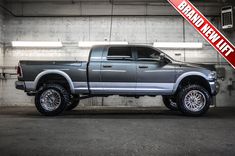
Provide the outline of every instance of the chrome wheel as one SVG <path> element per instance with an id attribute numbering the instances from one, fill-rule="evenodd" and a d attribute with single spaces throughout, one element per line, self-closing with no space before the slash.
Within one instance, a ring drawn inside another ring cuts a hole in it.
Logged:
<path id="1" fill-rule="evenodd" d="M 185 107 L 189 110 L 195 112 L 201 111 L 204 107 L 206 103 L 206 98 L 205 96 L 201 91 L 197 90 L 193 90 L 189 91 L 186 95 L 184 99 Z"/>
<path id="2" fill-rule="evenodd" d="M 61 98 L 60 93 L 53 89 L 49 89 L 47 90 L 46 90 L 41 94 L 40 99 L 41 106 L 47 111 L 53 111 L 55 110 L 60 106 L 61 102 Z"/>

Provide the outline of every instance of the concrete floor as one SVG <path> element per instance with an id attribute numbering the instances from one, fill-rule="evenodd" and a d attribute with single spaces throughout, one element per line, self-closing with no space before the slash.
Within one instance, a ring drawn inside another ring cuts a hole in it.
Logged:
<path id="1" fill-rule="evenodd" d="M 98 156 L 113 155 L 141 155 L 181 155 L 235 155 L 235 108 L 212 108 L 204 117 L 187 117 L 183 116 L 179 113 L 169 111 L 163 108 L 122 108 L 114 110 L 109 108 L 103 109 L 78 108 L 77 110 L 67 112 L 61 116 L 53 117 L 48 117 L 42 116 L 36 111 L 34 107 L 0 107 L 0 156 L 11 155 L 49 155 L 94 155 Z"/>

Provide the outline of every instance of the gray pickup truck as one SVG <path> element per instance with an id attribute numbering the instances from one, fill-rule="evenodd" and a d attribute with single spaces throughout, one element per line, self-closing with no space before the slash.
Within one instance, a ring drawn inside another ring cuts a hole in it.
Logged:
<path id="1" fill-rule="evenodd" d="M 29 95 L 35 95 L 35 105 L 39 112 L 45 115 L 57 115 L 65 110 L 71 110 L 76 107 L 81 99 L 97 96 L 103 97 L 113 95 L 140 97 L 141 96 L 151 96 L 162 95 L 164 104 L 171 110 L 178 110 L 187 115 L 198 116 L 204 114 L 209 108 L 212 102 L 212 96 L 216 95 L 217 91 L 216 72 L 200 65 L 192 64 L 176 61 L 171 58 L 159 50 L 149 46 L 135 45 L 103 45 L 101 46 L 95 46 L 91 48 L 88 61 L 20 61 L 17 71 L 18 75 L 18 79 L 15 83 L 17 89 L 24 90 Z"/>

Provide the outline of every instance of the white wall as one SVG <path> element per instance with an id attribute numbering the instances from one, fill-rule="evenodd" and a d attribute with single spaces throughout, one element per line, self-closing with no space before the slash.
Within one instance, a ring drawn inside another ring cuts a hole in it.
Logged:
<path id="1" fill-rule="evenodd" d="M 3 13 L 1 9 L 0 11 L 0 66 L 4 65 L 3 64 L 3 56 L 2 58 L 3 53 L 2 55 L 3 49 L 3 43 L 2 45 L 4 37 L 3 28 L 4 27 L 3 24 L 4 26 L 3 19 Z M 1 1 L 0 3 L 1 5 Z"/>
<path id="2" fill-rule="evenodd" d="M 28 41 L 62 41 L 66 47 L 59 49 L 47 50 L 49 49 L 16 49 L 9 47 L 6 49 L 5 60 L 5 65 L 12 66 L 16 65 L 19 59 L 63 59 L 70 60 L 76 57 L 83 60 L 87 59 L 89 49 L 80 49 L 76 46 L 78 41 L 104 41 L 105 39 L 109 39 L 110 33 L 111 21 L 110 17 L 86 17 L 82 18 L 77 17 L 71 18 L 19 18 L 7 17 L 5 21 L 6 26 L 5 33 L 5 42 L 9 43 L 14 40 Z M 147 44 L 152 45 L 154 41 L 165 42 L 171 41 L 180 42 L 203 42 L 203 49 L 199 50 L 165 50 L 169 55 L 179 60 L 194 62 L 217 62 L 218 56 L 208 44 L 188 23 L 178 16 L 172 16 L 136 17 L 130 16 L 128 17 L 114 17 L 112 22 L 111 37 L 111 41 L 127 41 L 131 44 Z M 181 54 L 181 56 L 176 56 L 177 52 Z"/>
<path id="3" fill-rule="evenodd" d="M 80 2 L 71 3 L 71 1 L 49 3 L 36 2 L 32 0 L 29 2 L 24 1 L 23 3 L 9 3 L 8 4 L 9 0 L 7 2 L 7 6 L 14 14 L 22 16 L 77 16 L 96 15 L 94 16 L 101 15 L 111 15 L 112 5 L 109 0 L 103 0 L 97 1 L 95 0 L 91 2 L 85 0 Z M 122 0 L 115 0 L 113 7 L 113 15 L 168 15 L 178 15 L 177 10 L 173 9 L 171 5 L 164 0 L 147 1 L 143 0 L 138 2 L 132 1 L 133 2 Z M 205 15 L 218 15 L 220 11 L 221 3 L 208 3 L 203 2 L 199 3 L 195 3 L 198 9 Z"/>
<path id="4" fill-rule="evenodd" d="M 1 11 L 0 12 L 0 41 L 3 41 L 3 15 Z"/>
<path id="5" fill-rule="evenodd" d="M 3 43 L 2 45 L 3 39 L 3 16 L 1 10 L 0 11 L 0 66 L 3 66 Z M 3 98 L 2 94 L 3 96 L 3 91 L 2 82 L 0 79 L 0 105 L 2 102 Z M 2 72 L 0 68 L 0 74 Z"/>

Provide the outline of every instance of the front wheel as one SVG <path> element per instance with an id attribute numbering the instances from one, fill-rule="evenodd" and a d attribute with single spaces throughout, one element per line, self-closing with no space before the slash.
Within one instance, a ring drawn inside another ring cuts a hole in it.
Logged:
<path id="1" fill-rule="evenodd" d="M 47 84 L 47 85 L 38 91 L 35 97 L 35 105 L 38 111 L 43 114 L 48 116 L 52 116 L 57 115 L 63 112 L 69 102 L 70 97 L 68 92 L 65 88 L 58 84 Z"/>
<path id="2" fill-rule="evenodd" d="M 199 85 L 191 85 L 183 87 L 181 91 L 179 91 L 177 103 L 178 107 L 183 114 L 193 116 L 198 116 L 202 115 L 207 112 L 212 101 L 211 102 L 211 97 L 208 92 L 205 88 Z"/>

